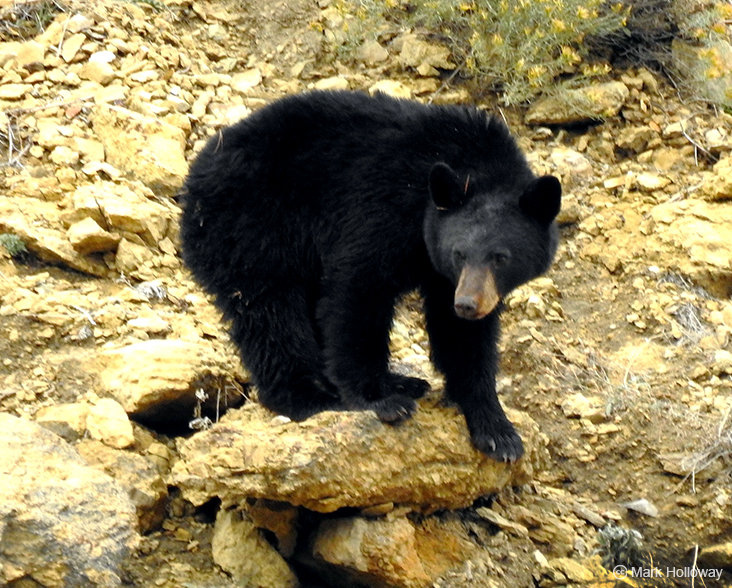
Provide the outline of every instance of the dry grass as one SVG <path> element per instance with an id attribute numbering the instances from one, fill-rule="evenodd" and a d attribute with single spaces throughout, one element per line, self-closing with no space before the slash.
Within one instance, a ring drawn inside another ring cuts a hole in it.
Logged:
<path id="1" fill-rule="evenodd" d="M 66 12 L 66 7 L 57 0 L 33 0 L 29 1 L 13 3 L 0 10 L 0 40 L 9 41 L 27 40 L 33 38 L 45 30 L 48 25 L 53 21 L 59 12 Z"/>

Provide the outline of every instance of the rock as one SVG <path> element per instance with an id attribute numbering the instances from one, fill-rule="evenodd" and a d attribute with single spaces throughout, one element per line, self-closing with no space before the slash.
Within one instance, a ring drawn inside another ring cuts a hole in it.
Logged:
<path id="1" fill-rule="evenodd" d="M 587 568 L 575 560 L 568 558 L 555 558 L 548 561 L 548 566 L 563 573 L 570 582 L 584 585 L 596 579 L 594 574 Z"/>
<path id="2" fill-rule="evenodd" d="M 532 125 L 561 125 L 585 123 L 616 116 L 624 104 L 630 93 L 626 85 L 616 81 L 575 89 L 567 90 L 556 96 L 548 96 L 537 100 L 531 107 L 526 115 L 526 123 Z"/>
<path id="3" fill-rule="evenodd" d="M 156 247 L 168 234 L 175 224 L 174 210 L 171 205 L 164 205 L 150 199 L 127 186 L 111 182 L 99 182 L 79 187 L 71 196 L 73 211 L 69 220 L 76 221 L 90 219 L 107 231 L 116 231 L 136 234 L 149 246 Z"/>
<path id="4" fill-rule="evenodd" d="M 171 329 L 171 325 L 156 314 L 152 314 L 148 316 L 142 316 L 128 321 L 127 325 L 134 329 L 142 330 L 150 334 L 159 334 L 169 332 Z"/>
<path id="5" fill-rule="evenodd" d="M 213 427 L 179 443 L 181 459 L 174 467 L 172 478 L 187 499 L 197 505 L 217 495 L 225 504 L 238 504 L 244 497 L 265 498 L 323 512 L 331 512 L 343 507 L 368 507 L 390 502 L 409 505 L 417 509 L 459 508 L 470 505 L 476 498 L 496 491 L 505 486 L 526 483 L 547 459 L 544 442 L 532 420 L 522 412 L 510 411 L 509 417 L 521 432 L 528 453 L 515 464 L 498 463 L 473 449 L 463 417 L 456 408 L 422 407 L 412 419 L 395 427 L 380 422 L 373 412 L 323 412 L 301 422 L 274 423 L 271 413 L 256 403 L 229 413 Z"/>
<path id="6" fill-rule="evenodd" d="M 569 418 L 577 418 L 586 419 L 596 424 L 602 422 L 606 418 L 602 399 L 596 396 L 586 397 L 581 393 L 575 393 L 566 397 L 561 403 L 561 409 L 565 416 Z"/>
<path id="7" fill-rule="evenodd" d="M 253 68 L 234 75 L 231 80 L 231 87 L 235 92 L 246 95 L 253 88 L 259 85 L 262 81 L 262 72 L 257 68 Z"/>
<path id="8" fill-rule="evenodd" d="M 168 493 L 167 486 L 158 468 L 148 459 L 136 453 L 113 448 L 101 442 L 92 440 L 84 440 L 75 447 L 82 457 L 92 466 L 110 475 L 117 480 L 127 492 L 136 510 L 140 533 L 147 533 L 158 529 L 164 520 Z"/>
<path id="9" fill-rule="evenodd" d="M 373 65 L 380 62 L 387 60 L 389 56 L 388 50 L 375 40 L 371 40 L 363 43 L 358 50 L 356 55 L 357 59 L 369 65 Z"/>
<path id="10" fill-rule="evenodd" d="M 659 511 L 655 505 L 646 499 L 640 499 L 630 502 L 620 503 L 620 505 L 630 510 L 652 517 L 658 517 Z"/>
<path id="11" fill-rule="evenodd" d="M 121 563 L 131 554 L 137 542 L 135 510 L 126 493 L 113 478 L 87 465 L 75 450 L 57 436 L 34 423 L 0 412 L 0 567 L 0 584 L 54 588 L 77 586 L 112 588 L 122 585 L 119 575 Z"/>
<path id="12" fill-rule="evenodd" d="M 401 47 L 398 57 L 398 62 L 404 67 L 417 69 L 421 66 L 446 69 L 450 70 L 456 68 L 455 64 L 450 61 L 450 50 L 444 46 L 432 43 L 419 39 L 417 35 L 408 33 L 401 36 L 394 44 Z"/>
<path id="13" fill-rule="evenodd" d="M 53 263 L 60 263 L 76 270 L 98 276 L 106 276 L 109 272 L 106 266 L 98 260 L 82 255 L 75 250 L 67 239 L 59 217 L 59 209 L 54 203 L 25 198 L 10 198 L 0 197 L 0 231 L 15 234 L 23 241 L 27 248 L 37 254 L 41 259 Z M 45 228 L 50 226 L 59 228 Z"/>
<path id="14" fill-rule="evenodd" d="M 268 531 L 273 534 L 277 542 L 277 550 L 283 557 L 288 558 L 292 556 L 296 547 L 298 531 L 297 527 L 298 517 L 298 509 L 288 504 L 264 500 L 256 500 L 252 504 L 249 500 L 246 512 L 249 519 L 254 523 L 257 528 Z"/>
<path id="15" fill-rule="evenodd" d="M 300 584 L 286 562 L 264 538 L 259 530 L 241 511 L 221 509 L 217 514 L 212 543 L 212 550 L 214 562 L 230 574 L 238 585 L 260 588 L 296 588 Z"/>
<path id="16" fill-rule="evenodd" d="M 347 79 L 340 76 L 335 76 L 319 80 L 313 84 L 314 89 L 319 90 L 329 91 L 346 90 L 350 87 Z"/>
<path id="17" fill-rule="evenodd" d="M 650 193 L 661 190 L 670 184 L 671 180 L 666 177 L 651 173 L 642 173 L 635 177 L 635 184 L 640 191 Z"/>
<path id="18" fill-rule="evenodd" d="M 67 232 L 67 237 L 75 250 L 82 254 L 96 253 L 110 251 L 114 251 L 117 247 L 120 241 L 120 235 L 109 232 L 100 227 L 94 219 L 88 217 L 83 220 L 76 223 L 70 226 Z"/>
<path id="19" fill-rule="evenodd" d="M 312 554 L 308 559 L 302 558 L 302 563 L 316 570 L 318 575 L 326 579 L 334 586 L 364 586 L 376 588 L 413 588 L 454 584 L 445 583 L 448 573 L 459 574 L 467 565 L 468 571 L 484 554 L 473 541 L 472 530 L 459 516 L 428 517 L 414 520 L 393 513 L 385 517 L 375 518 L 358 516 L 327 519 L 323 520 L 310 540 Z M 470 582 L 455 585 L 492 586 L 488 584 Z"/>
<path id="20" fill-rule="evenodd" d="M 676 201 L 658 205 L 651 210 L 651 217 L 655 223 L 654 235 L 662 243 L 661 247 L 649 241 L 646 245 L 650 261 L 662 251 L 670 247 L 671 251 L 664 252 L 664 259 L 667 267 L 688 276 L 693 280 L 702 284 L 713 292 L 719 292 L 721 296 L 726 297 L 732 289 L 732 208 L 723 203 L 711 203 L 695 200 Z"/>
<path id="21" fill-rule="evenodd" d="M 221 398 L 211 398 L 213 404 L 218 400 L 222 409 L 235 403 L 241 389 L 230 373 L 230 367 L 217 356 L 209 346 L 176 340 L 152 340 L 98 353 L 90 368 L 98 373 L 98 385 L 101 394 L 115 397 L 133 418 L 143 423 L 164 423 L 187 424 L 193 417 L 193 409 L 198 402 L 195 395 L 197 389 L 216 386 L 219 391 L 224 391 Z"/>
<path id="22" fill-rule="evenodd" d="M 476 514 L 503 530 L 505 530 L 516 536 L 523 537 L 528 537 L 528 529 L 523 525 L 510 521 L 504 517 L 490 509 L 485 507 L 480 507 L 476 509 Z"/>
<path id="23" fill-rule="evenodd" d="M 713 173 L 705 182 L 703 188 L 703 193 L 707 199 L 714 201 L 727 200 L 732 199 L 732 156 L 728 156 L 715 164 L 713 169 Z"/>
<path id="24" fill-rule="evenodd" d="M 86 425 L 90 435 L 93 439 L 100 440 L 111 447 L 120 449 L 134 445 L 134 438 L 132 425 L 123 407 L 116 401 L 110 398 L 102 398 L 91 408 L 87 420 Z"/>
<path id="25" fill-rule="evenodd" d="M 373 95 L 379 92 L 398 98 L 412 98 L 413 94 L 412 90 L 399 81 L 391 80 L 381 80 L 369 87 L 369 94 Z"/>
<path id="26" fill-rule="evenodd" d="M 732 542 L 729 542 L 703 548 L 698 555 L 698 564 L 716 568 L 723 568 L 728 570 L 732 570 Z"/>
<path id="27" fill-rule="evenodd" d="M 182 184 L 188 170 L 188 166 L 184 154 L 186 135 L 182 129 L 164 122 L 157 118 L 148 117 L 116 106 L 105 104 L 98 104 L 94 107 L 91 117 L 94 133 L 104 146 L 107 161 L 130 178 L 139 180 L 157 193 L 171 195 L 175 193 Z"/>
<path id="28" fill-rule="evenodd" d="M 340 585 L 360 585 L 378 588 L 385 586 L 396 588 L 421 588 L 430 585 L 432 580 L 423 567 L 418 553 L 414 527 L 406 518 L 370 520 L 358 517 L 327 520 L 322 521 L 314 538 L 312 552 L 316 562 L 337 568 L 341 581 Z"/>
<path id="29" fill-rule="evenodd" d="M 45 52 L 45 47 L 41 44 L 34 40 L 23 42 L 18 48 L 16 58 L 16 63 L 18 67 L 24 68 L 33 71 L 37 68 L 41 70 Z"/>
<path id="30" fill-rule="evenodd" d="M 86 423 L 90 410 L 90 405 L 81 403 L 69 403 L 40 408 L 35 417 L 37 423 L 68 441 L 73 441 L 83 436 L 86 431 Z"/>
<path id="31" fill-rule="evenodd" d="M 69 147 L 62 145 L 55 147 L 49 156 L 50 161 L 58 166 L 75 166 L 79 161 L 79 153 Z"/>
<path id="32" fill-rule="evenodd" d="M 123 238 L 119 242 L 115 258 L 115 264 L 118 271 L 123 274 L 131 275 L 135 275 L 144 265 L 152 260 L 153 255 L 148 248 Z"/>
<path id="33" fill-rule="evenodd" d="M 71 62 L 75 57 L 86 40 L 86 36 L 82 33 L 77 33 L 64 40 L 61 52 L 62 59 L 67 63 Z"/>
<path id="34" fill-rule="evenodd" d="M 648 144 L 658 135 L 649 127 L 630 127 L 622 130 L 616 140 L 616 147 L 630 153 L 638 154 L 646 150 Z"/>
<path id="35" fill-rule="evenodd" d="M 566 148 L 557 148 L 551 151 L 550 160 L 556 167 L 556 171 L 562 178 L 563 189 L 569 190 L 573 187 L 586 184 L 593 179 L 594 175 L 592 164 L 588 158 L 575 150 Z"/>
<path id="36" fill-rule="evenodd" d="M 507 509 L 506 515 L 509 519 L 520 523 L 529 530 L 529 536 L 533 542 L 544 544 L 554 555 L 563 557 L 571 553 L 574 548 L 574 543 L 577 536 L 575 531 L 571 525 L 550 512 L 543 512 L 539 510 L 532 510 L 522 505 L 514 505 Z"/>
<path id="37" fill-rule="evenodd" d="M 0 100 L 6 100 L 10 101 L 19 100 L 32 90 L 32 85 L 20 83 L 6 83 L 1 85 L 0 86 Z"/>
<path id="38" fill-rule="evenodd" d="M 712 368 L 716 374 L 722 375 L 723 374 L 732 374 L 732 353 L 723 349 L 717 349 L 714 353 L 714 359 L 712 363 Z"/>
<path id="39" fill-rule="evenodd" d="M 102 61 L 93 61 L 89 60 L 84 65 L 79 72 L 79 77 L 83 80 L 87 80 L 106 86 L 116 78 L 116 73 L 114 69 L 109 63 Z"/>

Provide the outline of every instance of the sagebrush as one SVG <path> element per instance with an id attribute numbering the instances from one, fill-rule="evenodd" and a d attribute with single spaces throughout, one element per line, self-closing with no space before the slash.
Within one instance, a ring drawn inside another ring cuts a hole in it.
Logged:
<path id="1" fill-rule="evenodd" d="M 608 6 L 603 0 L 412 0 L 408 4 L 389 0 L 342 0 L 336 4 L 344 15 L 343 25 L 351 42 L 376 36 L 390 27 L 419 28 L 429 31 L 449 46 L 465 72 L 476 77 L 489 88 L 501 90 L 502 101 L 509 105 L 525 102 L 551 85 L 564 74 L 600 75 L 607 72 L 606 65 L 592 65 L 585 60 L 587 53 L 584 41 L 588 35 L 603 36 L 620 29 L 626 24 L 629 10 L 626 5 L 619 3 Z"/>

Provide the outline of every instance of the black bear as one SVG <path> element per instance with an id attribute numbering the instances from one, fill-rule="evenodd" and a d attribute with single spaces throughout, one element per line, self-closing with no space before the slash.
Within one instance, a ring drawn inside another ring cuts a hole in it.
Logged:
<path id="1" fill-rule="evenodd" d="M 427 382 L 390 372 L 388 343 L 395 302 L 402 293 L 419 288 L 423 294 L 433 362 L 446 378 L 446 395 L 462 407 L 475 447 L 497 460 L 512 461 L 523 455 L 522 441 L 502 410 L 495 389 L 501 299 L 513 289 L 548 270 L 558 244 L 555 217 L 560 209 L 561 187 L 556 177 L 535 177 L 505 124 L 475 108 L 425 105 L 416 102 L 354 92 L 311 92 L 278 100 L 213 137 L 193 162 L 182 193 L 181 235 L 183 259 L 231 323 L 231 334 L 259 390 L 259 400 L 268 408 L 298 421 L 324 409 L 371 409 L 385 422 L 395 423 L 410 417 L 416 408 L 415 400 L 428 390 Z"/>

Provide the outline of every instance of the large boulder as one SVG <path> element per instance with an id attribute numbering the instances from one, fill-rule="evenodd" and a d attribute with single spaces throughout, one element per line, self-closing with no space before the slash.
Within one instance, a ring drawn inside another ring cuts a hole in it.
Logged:
<path id="1" fill-rule="evenodd" d="M 495 462 L 473 448 L 463 415 L 454 407 L 427 406 L 423 403 L 414 418 L 396 427 L 380 422 L 373 412 L 323 412 L 299 423 L 274 415 L 259 405 L 250 404 L 229 413 L 209 430 L 179 441 L 180 461 L 174 464 L 172 482 L 181 489 L 185 498 L 198 505 L 216 496 L 225 504 L 241 504 L 246 498 L 264 498 L 306 507 L 317 512 L 331 512 L 344 507 L 373 507 L 399 503 L 421 511 L 469 506 L 478 497 L 499 491 L 503 487 L 527 483 L 545 462 L 546 454 L 545 442 L 535 423 L 524 413 L 508 410 L 508 415 L 522 434 L 526 448 L 525 457 L 513 464 Z"/>
<path id="2" fill-rule="evenodd" d="M 77 452 L 59 437 L 35 423 L 6 414 L 0 414 L 0 585 L 30 585 L 51 588 L 100 587 L 109 588 L 121 585 L 119 574 L 121 564 L 136 545 L 138 537 L 135 509 L 124 489 L 108 475 L 87 465 Z"/>

